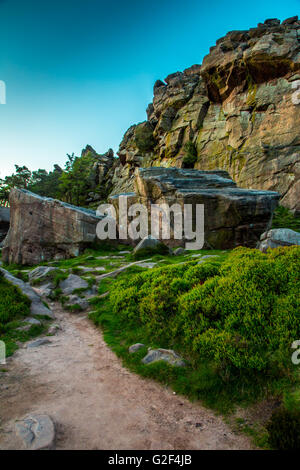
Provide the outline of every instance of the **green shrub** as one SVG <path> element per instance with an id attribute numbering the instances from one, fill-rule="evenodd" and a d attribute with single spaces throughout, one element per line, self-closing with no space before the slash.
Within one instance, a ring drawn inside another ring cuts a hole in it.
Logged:
<path id="1" fill-rule="evenodd" d="M 185 155 L 183 159 L 183 167 L 186 168 L 193 168 L 197 160 L 197 150 L 196 145 L 191 141 L 187 141 L 184 147 Z"/>
<path id="2" fill-rule="evenodd" d="M 191 359 L 196 363 L 204 359 L 213 361 L 219 370 L 246 371 L 261 371 L 279 375 L 291 368 L 290 349 L 292 342 L 300 336 L 300 247 L 289 247 L 276 249 L 266 254 L 246 248 L 238 248 L 231 253 L 223 264 L 216 261 L 209 261 L 199 265 L 193 262 L 153 269 L 149 272 L 136 275 L 127 280 L 116 281 L 112 288 L 110 299 L 111 307 L 114 314 L 120 316 L 126 324 L 130 323 L 144 326 L 149 335 L 169 343 L 181 344 Z"/>
<path id="3" fill-rule="evenodd" d="M 13 320 L 21 318 L 29 315 L 30 311 L 30 300 L 22 294 L 20 290 L 16 287 L 10 284 L 4 277 L 2 273 L 0 273 L 0 294 L 1 298 L 0 307 L 0 333 L 4 326 Z"/>
<path id="4" fill-rule="evenodd" d="M 271 447 L 276 449 L 283 450 L 300 450 L 300 410 L 289 411 L 283 408 L 278 408 L 272 415 L 270 420 L 267 425 L 267 429 L 269 433 L 269 443 Z"/>
<path id="5" fill-rule="evenodd" d="M 154 147 L 156 143 L 155 139 L 153 135 L 153 129 L 151 125 L 148 121 L 144 121 L 146 122 L 141 123 L 136 126 L 134 136 L 135 134 L 135 142 L 138 148 L 142 153 L 153 150 Z"/>
<path id="6" fill-rule="evenodd" d="M 300 232 L 300 217 L 298 217 L 294 216 L 292 212 L 288 209 L 282 206 L 280 206 L 275 210 L 273 219 L 272 228 L 287 228 Z"/>

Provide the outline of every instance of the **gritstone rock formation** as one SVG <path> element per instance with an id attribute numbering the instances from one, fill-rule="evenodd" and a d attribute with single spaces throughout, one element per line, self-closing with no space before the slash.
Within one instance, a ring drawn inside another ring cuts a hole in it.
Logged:
<path id="1" fill-rule="evenodd" d="M 300 64 L 300 22 L 296 16 L 283 22 L 273 18 L 247 31 L 232 31 L 219 40 L 204 59 L 202 65 L 195 65 L 183 71 L 171 74 L 163 81 L 158 80 L 154 86 L 154 99 L 147 109 L 147 121 L 130 127 L 125 134 L 118 152 L 121 164 L 116 171 L 112 194 L 132 190 L 134 168 L 139 167 L 158 166 L 192 168 L 204 170 L 224 169 L 243 188 L 274 190 L 282 194 L 281 204 L 300 213 L 300 132 Z"/>
<path id="2" fill-rule="evenodd" d="M 255 247 L 262 233 L 270 227 L 273 212 L 278 203 L 279 193 L 268 191 L 249 190 L 238 188 L 225 171 L 204 171 L 185 169 L 151 167 L 153 168 L 140 168 L 136 170 L 136 193 L 129 193 L 127 198 L 128 206 L 137 202 L 148 206 L 148 214 L 150 214 L 150 204 L 162 204 L 166 203 L 170 206 L 177 202 L 182 208 L 184 204 L 192 204 L 194 208 L 198 204 L 204 204 L 205 228 L 205 247 L 219 249 L 233 248 L 239 245 Z M 175 246 L 182 245 L 183 240 L 163 240 L 168 246 Z M 118 214 L 118 197 L 114 196 L 109 199 L 114 205 Z"/>
<path id="3" fill-rule="evenodd" d="M 84 249 L 97 240 L 96 233 L 96 226 L 101 217 L 96 216 L 94 211 L 73 206 L 51 198 L 42 197 L 28 191 L 14 188 L 10 194 L 10 204 L 11 212 L 10 229 L 4 241 L 4 246 L 2 252 L 2 258 L 4 262 L 11 263 L 32 265 L 53 259 L 62 259 L 77 255 Z"/>

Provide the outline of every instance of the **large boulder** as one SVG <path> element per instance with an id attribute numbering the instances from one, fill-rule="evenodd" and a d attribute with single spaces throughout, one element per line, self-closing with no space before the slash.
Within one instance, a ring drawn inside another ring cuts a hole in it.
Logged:
<path id="1" fill-rule="evenodd" d="M 96 225 L 102 217 L 96 215 L 94 211 L 78 207 L 50 198 L 42 197 L 23 189 L 13 188 L 10 193 L 10 205 L 11 219 L 10 228 L 4 243 L 2 258 L 6 263 L 11 263 L 31 265 L 38 264 L 45 261 L 63 259 L 79 255 L 84 249 L 92 244 L 97 240 L 96 231 Z"/>
<path id="2" fill-rule="evenodd" d="M 277 205 L 280 196 L 277 192 L 240 189 L 230 178 L 227 172 L 222 170 L 210 171 L 202 171 L 190 169 L 152 167 L 150 168 L 137 168 L 136 173 L 136 195 L 130 194 L 127 199 L 128 206 L 137 202 L 144 204 L 148 209 L 148 213 L 150 218 L 152 204 L 166 204 L 170 207 L 175 203 L 179 204 L 183 214 L 184 204 L 192 204 L 194 213 L 196 204 L 204 204 L 205 242 L 205 247 L 219 249 L 233 248 L 240 245 L 255 247 L 262 233 L 270 228 L 273 212 Z M 171 217 L 171 239 L 162 241 L 170 247 L 183 245 L 184 240 L 174 240 L 173 235 L 173 221 Z M 110 200 L 117 209 L 118 203 L 118 197 L 112 197 Z M 149 219 L 149 230 L 151 225 Z"/>
<path id="3" fill-rule="evenodd" d="M 274 18 L 246 31 L 230 31 L 213 46 L 201 65 L 195 65 L 181 72 L 174 73 L 155 83 L 153 102 L 147 108 L 147 121 L 141 125 L 131 126 L 125 134 L 118 152 L 124 170 L 118 173 L 123 175 L 116 191 L 114 183 L 113 193 L 133 191 L 132 171 L 135 167 L 158 166 L 186 167 L 187 158 L 197 169 L 208 170 L 219 168 L 227 171 L 240 187 L 278 191 L 281 195 L 281 204 L 300 214 L 300 167 L 299 163 L 300 147 L 300 106 L 299 102 L 300 86 L 300 22 L 296 16 L 282 22 Z M 146 127 L 152 134 L 151 145 L 141 150 L 135 134 Z"/>
<path id="4" fill-rule="evenodd" d="M 273 229 L 266 232 L 262 234 L 260 238 L 260 242 L 258 243 L 258 247 L 262 252 L 266 252 L 270 248 L 272 249 L 281 246 L 287 246 L 300 245 L 300 233 L 294 231 L 290 229 L 282 228 Z"/>
<path id="5" fill-rule="evenodd" d="M 79 276 L 78 275 L 70 274 L 66 279 L 61 281 L 59 285 L 59 286 L 65 296 L 73 293 L 74 290 L 78 289 L 87 290 L 89 286 L 87 281 L 83 279 Z"/>

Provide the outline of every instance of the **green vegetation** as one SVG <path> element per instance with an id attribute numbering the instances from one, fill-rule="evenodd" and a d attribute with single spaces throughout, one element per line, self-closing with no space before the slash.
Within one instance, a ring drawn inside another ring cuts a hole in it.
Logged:
<path id="1" fill-rule="evenodd" d="M 156 255 L 167 255 L 169 254 L 169 250 L 167 246 L 163 244 L 158 244 L 156 248 L 145 248 L 137 252 L 132 254 L 131 258 L 134 260 L 138 260 L 142 259 Z"/>
<path id="2" fill-rule="evenodd" d="M 288 228 L 298 232 L 300 232 L 300 217 L 298 216 L 299 217 L 294 216 L 292 212 L 288 209 L 282 206 L 280 206 L 275 210 L 274 214 L 272 228 Z"/>
<path id="3" fill-rule="evenodd" d="M 300 336 L 300 247 L 278 248 L 266 254 L 255 250 L 240 248 L 215 260 L 209 260 L 199 265 L 196 258 L 182 257 L 188 262 L 167 265 L 144 272 L 132 273 L 128 270 L 117 279 L 100 284 L 100 293 L 110 291 L 109 297 L 93 299 L 92 303 L 94 308 L 91 317 L 95 323 L 102 326 L 106 341 L 130 369 L 144 376 L 160 381 L 192 399 L 201 399 L 204 404 L 223 413 L 232 412 L 237 404 L 245 406 L 268 397 L 275 397 L 283 402 L 283 406 L 292 410 L 299 408 L 300 381 L 296 366 L 291 363 L 291 343 Z M 141 359 L 146 355 L 147 347 L 162 347 L 175 349 L 189 362 L 186 368 L 172 367 L 164 363 L 142 364 Z M 243 426 L 243 431 L 252 436 L 257 443 L 266 446 L 267 436 L 265 428 Z M 128 354 L 128 347 L 137 342 L 145 343 L 146 347 L 133 354 Z"/>
<path id="4" fill-rule="evenodd" d="M 9 356 L 18 348 L 17 342 L 24 342 L 42 333 L 45 327 L 38 325 L 32 325 L 29 330 L 25 331 L 19 330 L 18 329 L 26 319 L 26 318 L 30 313 L 30 300 L 22 294 L 17 287 L 10 284 L 4 277 L 2 273 L 0 273 L 0 289 L 1 293 L 0 312 L 0 340 L 4 342 L 6 346 L 6 355 Z"/>
<path id="5" fill-rule="evenodd" d="M 65 170 L 62 174 L 60 178 L 59 191 L 59 195 L 61 199 L 71 204 L 74 204 L 78 206 L 86 206 L 86 199 L 89 191 L 95 191 L 96 188 L 94 184 L 95 169 L 94 168 L 95 158 L 91 152 L 88 152 L 81 157 L 77 157 L 73 154 L 71 155 L 67 154 L 68 160 L 65 166 Z"/>
<path id="6" fill-rule="evenodd" d="M 269 433 L 269 442 L 272 447 L 281 450 L 300 450 L 300 410 L 292 410 L 294 411 L 287 410 L 281 407 L 273 413 L 271 419 L 267 425 L 267 429 Z"/>
<path id="7" fill-rule="evenodd" d="M 202 250 L 195 252 L 186 252 L 179 256 L 161 253 L 142 253 L 141 258 L 150 258 L 158 266 L 149 270 L 135 265 L 125 270 L 116 278 L 102 278 L 98 286 L 98 296 L 89 300 L 93 310 L 89 317 L 103 329 L 105 340 L 129 369 L 146 377 L 157 380 L 194 400 L 200 399 L 202 403 L 224 414 L 233 427 L 251 437 L 256 445 L 266 448 L 292 449 L 299 447 L 299 437 L 295 429 L 299 429 L 300 391 L 300 377 L 299 368 L 291 363 L 291 344 L 300 337 L 300 246 L 274 249 L 265 254 L 253 249 L 239 248 L 232 251 Z M 103 265 L 107 273 L 134 259 L 131 248 L 117 245 L 113 247 L 108 245 L 94 250 L 90 249 L 78 257 L 50 263 L 59 269 L 53 278 L 56 287 L 55 298 L 60 300 L 67 309 L 75 312 L 81 310 L 80 304 L 67 307 L 68 298 L 61 295 L 58 283 L 71 272 L 83 273 L 90 286 L 95 282 L 94 271 L 84 273 L 80 266 L 95 268 Z M 7 343 L 9 355 L 17 348 L 17 341 L 25 341 L 42 332 L 44 327 L 32 327 L 27 331 L 16 330 L 29 312 L 29 301 L 16 289 L 1 277 L 0 288 L 4 300 L 2 310 L 0 305 L 0 338 Z M 282 405 L 273 414 L 269 422 L 244 419 L 231 414 L 238 406 L 247 407 L 268 399 Z M 140 360 L 146 355 L 148 347 L 175 349 L 187 362 L 186 368 L 174 367 L 162 362 L 145 365 Z M 133 354 L 129 354 L 128 347 L 138 341 L 146 346 Z M 17 266 L 10 266 L 10 270 L 21 277 L 27 275 Z M 218 256 L 204 260 L 200 264 L 196 254 Z M 77 288 L 76 292 L 81 298 L 83 290 Z M 120 256 L 122 250 L 131 251 Z"/>
<path id="8" fill-rule="evenodd" d="M 136 126 L 134 134 L 135 138 L 135 142 L 138 148 L 142 153 L 153 150 L 154 147 L 156 143 L 155 139 L 153 135 L 153 129 L 150 123 L 146 121 Z"/>
<path id="9" fill-rule="evenodd" d="M 16 172 L 0 181 L 0 199 L 1 205 L 7 205 L 10 191 L 13 187 L 17 187 L 21 189 L 25 189 L 43 196 L 55 198 L 79 206 L 88 206 L 87 200 L 89 192 L 97 193 L 104 200 L 108 193 L 107 188 L 103 185 L 98 185 L 94 167 L 96 159 L 92 152 L 88 152 L 79 158 L 73 154 L 67 154 L 67 159 L 64 170 L 57 165 L 54 165 L 54 170 L 51 172 L 41 169 L 31 172 L 26 166 L 20 167 L 15 164 Z"/>
<path id="10" fill-rule="evenodd" d="M 12 187 L 16 187 L 29 190 L 42 196 L 53 197 L 53 198 L 58 197 L 59 191 L 59 186 L 62 170 L 58 165 L 54 165 L 54 170 L 48 173 L 45 169 L 41 169 L 32 172 L 25 166 L 21 167 L 15 164 L 15 173 L 9 176 L 5 176 L 4 180 L 0 180 L 0 199 L 1 205 L 5 205 L 8 203 L 9 193 Z"/>
<path id="11" fill-rule="evenodd" d="M 184 147 L 185 155 L 183 159 L 183 167 L 186 168 L 193 168 L 197 160 L 197 149 L 195 143 L 191 141 L 186 142 L 186 143 Z"/>

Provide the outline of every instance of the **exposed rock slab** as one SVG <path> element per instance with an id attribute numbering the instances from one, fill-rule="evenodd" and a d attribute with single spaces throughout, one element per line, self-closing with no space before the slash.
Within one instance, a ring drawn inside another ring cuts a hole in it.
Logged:
<path id="1" fill-rule="evenodd" d="M 53 311 L 46 307 L 43 303 L 40 297 L 33 289 L 30 285 L 19 279 L 15 277 L 7 271 L 0 267 L 0 270 L 3 274 L 6 279 L 21 290 L 23 294 L 29 298 L 31 302 L 30 311 L 33 316 L 47 316 L 52 319 L 55 318 Z"/>
<path id="2" fill-rule="evenodd" d="M 60 282 L 60 285 L 59 285 L 62 290 L 63 294 L 66 295 L 72 294 L 75 289 L 88 289 L 88 285 L 87 281 L 86 281 L 79 276 L 72 274 L 70 274 L 67 279 L 64 280 Z"/>
<path id="3" fill-rule="evenodd" d="M 142 363 L 145 364 L 149 364 L 155 362 L 162 361 L 167 363 L 173 366 L 180 367 L 185 367 L 186 365 L 185 361 L 174 351 L 172 350 L 165 349 L 159 348 L 161 349 L 149 349 L 147 355 L 142 359 Z"/>
<path id="4" fill-rule="evenodd" d="M 136 352 L 142 348 L 146 346 L 142 343 L 137 343 L 132 345 L 131 345 L 128 350 L 131 354 Z"/>
<path id="5" fill-rule="evenodd" d="M 79 255 L 84 249 L 97 240 L 96 233 L 96 226 L 101 217 L 96 215 L 94 211 L 73 206 L 51 198 L 42 197 L 25 190 L 13 188 L 10 193 L 10 200 L 11 220 L 9 232 L 5 240 L 2 255 L 4 262 L 11 263 L 33 265 L 45 261 L 63 259 Z"/>
<path id="6" fill-rule="evenodd" d="M 27 348 L 34 348 L 50 344 L 52 342 L 47 338 L 39 338 L 27 344 Z"/>
<path id="7" fill-rule="evenodd" d="M 290 229 L 282 228 L 277 229 L 273 229 L 266 232 L 261 235 L 260 242 L 258 245 L 259 251 L 266 252 L 270 248 L 272 249 L 281 246 L 287 246 L 300 245 L 300 233 L 297 232 Z"/>
<path id="8" fill-rule="evenodd" d="M 55 427 L 53 422 L 51 418 L 47 415 L 43 415 L 30 415 L 26 417 L 22 420 L 16 422 L 16 430 L 17 434 L 23 442 L 25 449 L 30 450 L 49 450 L 54 447 L 55 439 Z"/>

